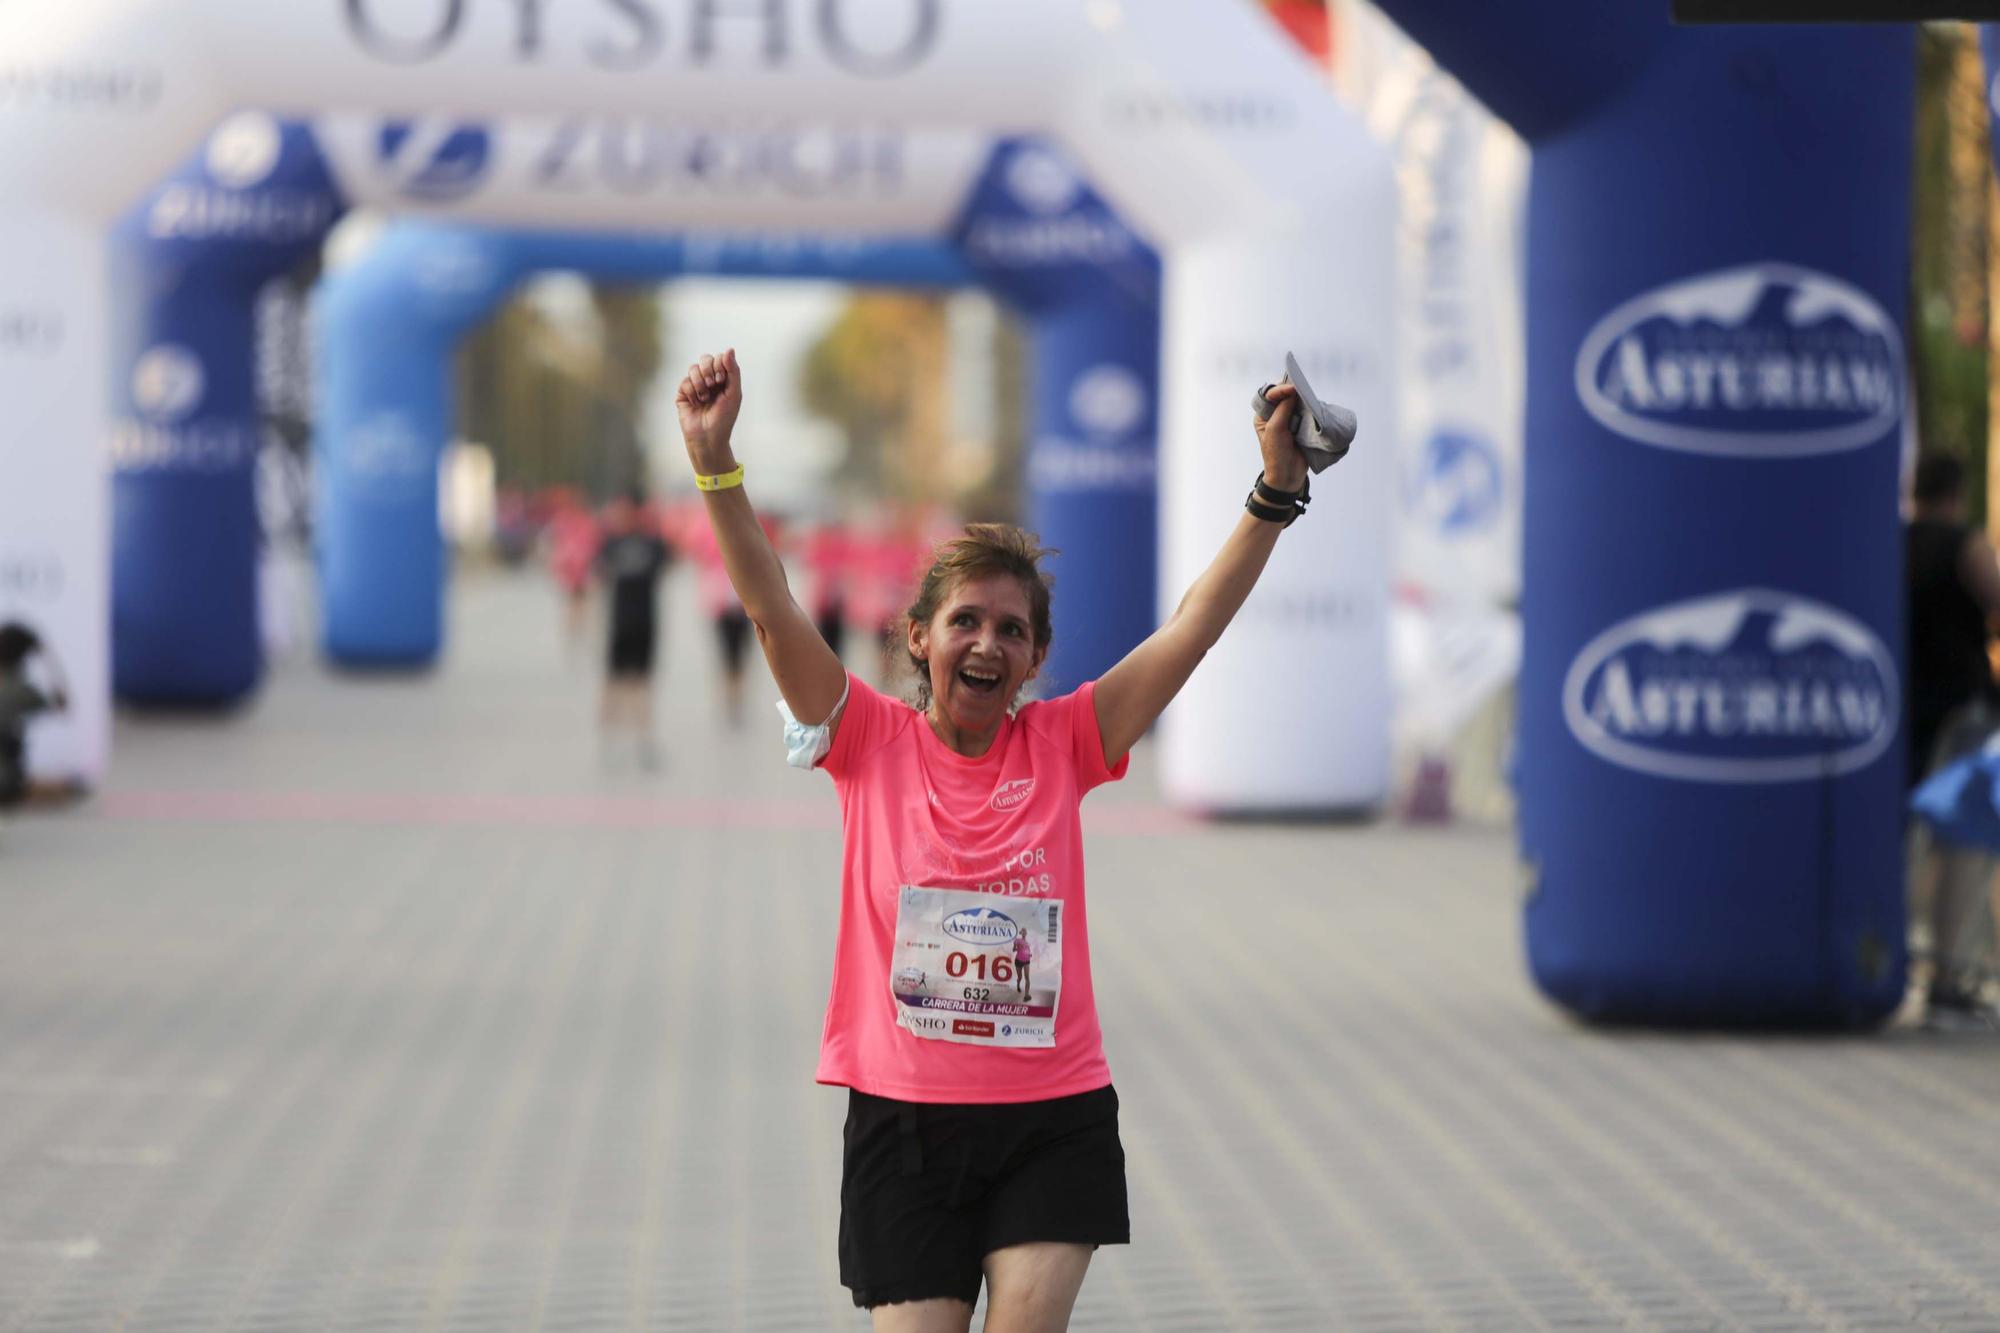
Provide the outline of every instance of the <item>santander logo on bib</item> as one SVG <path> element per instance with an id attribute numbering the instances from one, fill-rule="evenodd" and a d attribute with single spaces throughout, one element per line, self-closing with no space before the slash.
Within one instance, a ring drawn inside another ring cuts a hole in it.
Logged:
<path id="1" fill-rule="evenodd" d="M 1030 798 L 1036 781 L 1032 778 L 1011 780 L 1004 783 L 995 791 L 990 801 L 991 808 L 997 811 L 1007 811 L 1018 807 Z"/>
<path id="2" fill-rule="evenodd" d="M 1609 627 L 1586 644 L 1569 668 L 1562 693 L 1565 722 L 1581 744 L 1608 762 L 1661 777 L 1732 784 L 1812 780 L 1856 771 L 1882 756 L 1897 732 L 1900 710 L 1897 668 L 1890 649 L 1866 624 L 1834 607 L 1783 591 L 1747 587 L 1653 608 Z"/>
<path id="3" fill-rule="evenodd" d="M 1855 449 L 1879 441 L 1895 427 L 1903 412 L 1903 354 L 1895 321 L 1869 293 L 1832 275 L 1781 263 L 1760 263 L 1687 277 L 1629 300 L 1600 319 L 1581 343 L 1574 371 L 1582 406 L 1607 429 L 1640 443 L 1700 454 L 1753 458 L 1794 457 Z"/>

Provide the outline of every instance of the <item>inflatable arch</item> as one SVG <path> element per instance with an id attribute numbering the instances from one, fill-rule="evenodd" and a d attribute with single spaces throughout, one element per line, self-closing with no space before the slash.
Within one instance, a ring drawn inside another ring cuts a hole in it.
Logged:
<path id="1" fill-rule="evenodd" d="M 1388 161 L 1281 33 L 1254 11 L 1183 0 L 1021 0 L 1005 6 L 949 6 L 942 0 L 774 0 L 760 9 L 723 12 L 693 0 L 562 6 L 483 0 L 210 0 L 193 11 L 173 0 L 77 0 L 56 10 L 0 12 L 0 38 L 12 67 L 0 127 L 0 385 L 11 405 L 0 442 L 0 606 L 35 620 L 70 662 L 78 705 L 61 725 L 39 728 L 30 762 L 39 770 L 99 775 L 108 761 L 107 518 L 100 459 L 107 422 L 94 387 L 108 378 L 103 227 L 227 113 L 249 105 L 294 115 L 341 107 L 491 116 L 611 113 L 702 122 L 726 115 L 896 129 L 927 125 L 1043 137 L 1059 144 L 1163 259 L 1160 600 L 1170 604 L 1219 542 L 1256 465 L 1245 432 L 1244 396 L 1294 349 L 1319 388 L 1383 429 L 1393 413 L 1385 353 L 1391 318 L 1393 191 Z M 1178 802 L 1212 808 L 1324 808 L 1377 801 L 1386 786 L 1387 677 L 1384 646 L 1390 458 L 1362 447 L 1282 547 L 1238 625 L 1163 723 L 1164 777 Z M 1299 685 L 1274 730 L 1269 707 L 1273 662 L 1290 663 Z M 769 218 L 726 199 L 713 201 L 716 227 L 768 225 Z"/>
<path id="2" fill-rule="evenodd" d="M 1537 984 L 1560 1004 L 1590 1019 L 1681 1024 L 1865 1025 L 1891 1014 L 1903 995 L 1901 609 L 1897 474 L 1906 403 L 1903 350 L 1914 54 L 1909 27 L 1673 28 L 1657 7 L 1549 0 L 1530 6 L 1479 6 L 1452 0 L 1383 0 L 1383 8 L 1533 146 L 1527 257 L 1528 381 L 1522 668 L 1517 759 L 1528 959 Z"/>
<path id="3" fill-rule="evenodd" d="M 450 433 L 449 354 L 457 339 L 527 273 L 554 266 L 643 280 L 693 273 L 803 277 L 897 285 L 983 285 L 1021 310 L 1030 324 L 1035 386 L 1026 485 L 1029 523 L 1059 551 L 1056 640 L 1047 675 L 1060 686 L 1101 675 L 1154 625 L 1155 473 L 1159 279 L 1157 258 L 1109 212 L 1055 151 L 1032 143 L 973 144 L 976 154 L 908 153 L 951 161 L 962 213 L 941 241 L 892 244 L 775 236 L 745 240 L 698 232 L 682 243 L 550 233 L 478 234 L 463 228 L 405 227 L 358 264 L 328 278 L 321 304 L 321 549 L 328 653 L 351 665 L 406 666 L 430 662 L 442 644 L 442 558 L 435 525 L 435 464 Z M 925 135 L 908 144 L 875 136 L 883 152 L 937 146 Z M 711 143 L 747 156 L 755 149 L 734 135 Z M 394 462 L 395 484 L 367 480 Z M 586 195 L 577 213 L 593 217 L 599 195 Z M 473 131 L 444 127 L 432 144 Z"/>
<path id="4" fill-rule="evenodd" d="M 313 255 L 345 207 L 306 128 L 255 112 L 228 118 L 196 153 L 119 222 L 113 234 L 112 401 L 113 522 L 111 616 L 113 687 L 121 699 L 150 704 L 220 704 L 240 699 L 253 689 L 263 673 L 258 610 L 259 524 L 254 486 L 257 453 L 264 442 L 254 356 L 255 304 L 262 285 Z"/>
<path id="5" fill-rule="evenodd" d="M 812 201 L 814 214 L 838 229 L 879 225 L 883 212 L 943 227 L 970 187 L 988 146 L 983 136 L 951 131 L 916 134 L 834 128 L 701 126 L 575 116 L 489 125 L 333 114 L 305 126 L 251 110 L 229 116 L 195 153 L 121 220 L 114 232 L 113 387 L 112 680 L 119 697 L 142 704 L 217 706 L 242 700 L 261 677 L 252 471 L 263 427 L 252 388 L 257 372 L 250 336 L 260 284 L 311 253 L 350 200 L 378 209 L 497 214 L 525 221 L 558 215 L 633 229 L 661 223 L 663 213 L 698 214 L 701 195 Z M 383 597 L 407 596 L 408 579 L 396 578 Z M 1151 257 L 1120 228 L 1126 252 Z"/>
<path id="6" fill-rule="evenodd" d="M 248 333 L 258 284 L 308 253 L 351 196 L 381 207 L 413 197 L 534 217 L 558 204 L 579 223 L 634 225 L 691 208 L 649 197 L 671 182 L 682 190 L 821 197 L 841 227 L 888 218 L 950 231 L 965 261 L 945 268 L 925 253 L 909 278 L 926 284 L 982 282 L 1025 312 L 1036 331 L 1036 427 L 1027 488 L 1031 523 L 1065 554 L 1051 680 L 1089 680 L 1113 663 L 1153 626 L 1159 262 L 1052 149 L 968 134 L 677 126 L 580 118 L 492 127 L 456 120 L 328 118 L 313 130 L 336 145 L 337 190 L 304 128 L 253 111 L 232 117 L 118 229 L 116 516 L 113 537 L 113 677 L 120 697 L 141 702 L 225 704 L 241 698 L 259 677 L 250 463 L 260 435 Z M 431 410 L 442 402 L 440 353 L 462 330 L 462 301 L 446 301 L 445 331 L 426 322 L 438 302 L 428 288 L 454 252 L 401 247 L 403 289 L 379 273 L 331 280 L 342 293 L 364 288 L 377 299 L 333 325 L 320 444 L 335 478 L 360 424 L 378 462 L 389 440 L 409 442 L 404 460 L 440 453 L 451 424 Z M 329 652 L 349 665 L 422 665 L 439 651 L 442 587 L 408 557 L 436 550 L 434 485 L 416 476 L 393 488 L 339 487 L 320 542 L 340 592 L 325 599 Z M 787 274 L 799 269 L 797 245 L 731 245 L 723 238 L 672 252 L 632 250 L 638 276 L 667 276 L 720 258 L 746 276 L 763 256 Z M 485 250 L 465 276 L 511 281 L 519 266 L 559 260 L 563 245 L 519 242 Z M 887 250 L 848 243 L 821 247 L 823 277 L 854 277 L 842 265 L 866 251 L 871 281 L 895 280 Z M 347 402 L 342 391 L 361 383 L 380 390 L 367 405 Z M 579 258 L 617 263 L 601 245 L 582 244 Z"/>

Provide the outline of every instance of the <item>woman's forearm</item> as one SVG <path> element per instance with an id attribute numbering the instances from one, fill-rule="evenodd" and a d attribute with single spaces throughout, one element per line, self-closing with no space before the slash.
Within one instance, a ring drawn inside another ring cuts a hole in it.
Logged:
<path id="1" fill-rule="evenodd" d="M 764 627 L 793 603 L 782 563 L 741 485 L 726 489 L 703 492 L 706 511 L 728 576 L 751 621 Z M 737 466 L 731 461 L 725 471 Z"/>
<path id="2" fill-rule="evenodd" d="M 1204 652 L 1214 646 L 1242 606 L 1263 571 L 1276 544 L 1283 526 L 1243 513 L 1208 568 L 1191 585 L 1167 623 L 1175 624 Z"/>

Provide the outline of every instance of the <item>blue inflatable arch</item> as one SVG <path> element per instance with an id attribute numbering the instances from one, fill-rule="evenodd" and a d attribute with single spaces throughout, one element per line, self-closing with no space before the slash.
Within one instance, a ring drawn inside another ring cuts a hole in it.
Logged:
<path id="1" fill-rule="evenodd" d="M 1914 57 L 1909 27 L 1673 28 L 1657 6 L 1561 0 L 1507 7 L 1448 0 L 1383 0 L 1385 10 L 1533 145 L 1527 277 L 1528 361 L 1522 675 L 1518 743 L 1521 848 L 1531 879 L 1525 914 L 1528 959 L 1538 985 L 1560 1004 L 1589 1019 L 1680 1024 L 1864 1025 L 1890 1015 L 1903 996 L 1901 605 L 1897 479 L 1905 403 L 1903 350 Z"/>
<path id="2" fill-rule="evenodd" d="M 455 344 L 526 276 L 553 268 L 638 281 L 687 275 L 814 278 L 878 285 L 984 286 L 1020 310 L 1031 328 L 1034 386 L 1026 484 L 1029 524 L 1062 553 L 1050 679 L 1074 684 L 1101 674 L 1153 628 L 1159 271 L 1157 258 L 1042 146 L 1011 142 L 998 147 L 950 239 L 854 241 L 793 237 L 632 238 L 585 234 L 485 230 L 434 223 L 398 222 L 365 258 L 325 281 L 316 311 L 322 392 L 317 471 L 325 649 L 335 661 L 354 666 L 421 667 L 442 648 L 444 552 L 436 521 L 436 467 L 454 422 L 449 366 Z M 1039 172 L 1064 197 L 1024 204 L 1001 181 Z"/>
<path id="3" fill-rule="evenodd" d="M 113 684 L 121 699 L 144 704 L 209 706 L 236 702 L 254 689 L 262 673 L 258 610 L 258 516 L 254 489 L 256 457 L 265 436 L 257 394 L 254 326 L 257 295 L 265 283 L 309 260 L 345 207 L 305 126 L 245 112 L 223 123 L 204 146 L 121 220 L 113 233 L 112 406 L 113 519 L 111 612 Z"/>

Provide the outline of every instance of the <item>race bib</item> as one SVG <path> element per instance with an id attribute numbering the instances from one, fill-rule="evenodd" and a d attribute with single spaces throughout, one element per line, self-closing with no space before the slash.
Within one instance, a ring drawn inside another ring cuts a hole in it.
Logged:
<path id="1" fill-rule="evenodd" d="M 920 1037 L 999 1047 L 1052 1047 L 1055 1043 L 1055 1023 L 1060 994 L 1062 903 L 1049 899 L 991 895 L 964 890 L 903 886 L 900 896 L 890 980 L 900 1026 Z"/>

